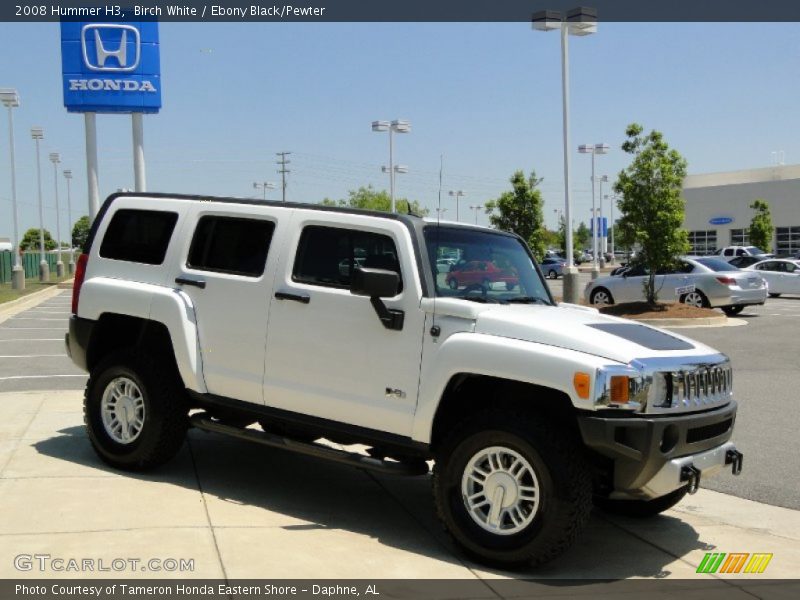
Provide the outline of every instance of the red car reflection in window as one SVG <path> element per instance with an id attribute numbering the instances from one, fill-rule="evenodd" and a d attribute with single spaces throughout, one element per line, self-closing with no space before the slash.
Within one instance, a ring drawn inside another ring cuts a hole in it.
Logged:
<path id="1" fill-rule="evenodd" d="M 486 290 L 490 289 L 494 283 L 505 283 L 506 290 L 513 290 L 519 283 L 519 278 L 513 270 L 500 268 L 490 261 L 466 261 L 452 266 L 447 278 L 447 284 L 451 289 L 456 290 L 461 287 L 479 286 Z"/>

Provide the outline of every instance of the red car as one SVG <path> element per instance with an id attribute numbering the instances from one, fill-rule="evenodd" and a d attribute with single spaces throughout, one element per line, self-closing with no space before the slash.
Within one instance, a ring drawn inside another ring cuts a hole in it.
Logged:
<path id="1" fill-rule="evenodd" d="M 485 290 L 491 289 L 493 283 L 504 282 L 507 290 L 513 290 L 519 283 L 518 275 L 512 270 L 499 269 L 492 261 L 468 261 L 458 263 L 452 266 L 447 277 L 447 284 L 451 289 L 456 290 L 460 287 L 480 286 Z"/>

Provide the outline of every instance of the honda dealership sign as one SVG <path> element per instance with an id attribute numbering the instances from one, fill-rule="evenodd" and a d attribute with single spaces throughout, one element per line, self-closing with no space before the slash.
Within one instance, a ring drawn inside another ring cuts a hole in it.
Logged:
<path id="1" fill-rule="evenodd" d="M 125 113 L 156 113 L 161 107 L 161 91 L 158 28 L 157 22 L 115 22 L 103 23 L 97 22 L 61 21 L 62 70 L 65 107 L 72 112 Z"/>

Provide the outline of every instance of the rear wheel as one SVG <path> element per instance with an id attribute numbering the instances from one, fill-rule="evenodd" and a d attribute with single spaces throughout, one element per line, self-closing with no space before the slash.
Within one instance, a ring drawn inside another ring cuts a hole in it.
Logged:
<path id="1" fill-rule="evenodd" d="M 438 516 L 455 541 L 471 556 L 486 563 L 504 566 L 523 564 L 540 564 L 552 559 L 570 546 L 588 520 L 591 508 L 591 478 L 580 448 L 568 433 L 553 425 L 539 422 L 527 415 L 495 410 L 478 413 L 456 427 L 437 453 L 433 483 Z"/>
<path id="2" fill-rule="evenodd" d="M 170 460 L 178 451 L 183 443 L 188 425 L 188 405 L 177 373 L 163 365 L 164 361 L 143 352 L 123 350 L 111 355 L 94 368 L 87 383 L 84 400 L 84 419 L 91 444 L 102 460 L 119 469 L 142 470 L 158 466 Z"/>
<path id="3" fill-rule="evenodd" d="M 590 304 L 604 304 L 609 305 L 614 304 L 614 301 L 610 291 L 602 287 L 600 287 L 592 291 L 590 298 Z"/>
<path id="4" fill-rule="evenodd" d="M 733 316 L 737 315 L 743 311 L 745 305 L 736 305 L 732 306 L 721 307 L 724 313 L 729 316 Z"/>
<path id="5" fill-rule="evenodd" d="M 706 308 L 710 307 L 707 297 L 699 290 L 695 290 L 686 294 L 681 297 L 680 302 L 681 302 L 687 305 L 692 306 L 699 308 Z"/>
<path id="6" fill-rule="evenodd" d="M 558 275 L 556 271 L 552 269 L 548 271 L 548 277 L 551 279 L 557 279 Z"/>
<path id="7" fill-rule="evenodd" d="M 776 298 L 781 296 L 781 294 L 779 293 L 769 293 L 769 296 L 773 298 Z"/>
<path id="8" fill-rule="evenodd" d="M 621 500 L 596 497 L 594 500 L 595 505 L 607 512 L 620 515 L 641 518 L 646 518 L 655 516 L 675 506 L 685 497 L 688 492 L 688 487 L 683 487 L 664 496 L 651 500 Z"/>

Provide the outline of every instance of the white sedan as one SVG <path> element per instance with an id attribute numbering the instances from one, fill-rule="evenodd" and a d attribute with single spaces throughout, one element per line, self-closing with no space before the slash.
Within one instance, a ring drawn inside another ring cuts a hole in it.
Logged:
<path id="1" fill-rule="evenodd" d="M 760 274 L 763 279 L 767 281 L 769 294 L 772 297 L 777 297 L 783 294 L 791 294 L 796 295 L 800 294 L 800 261 L 788 259 L 769 259 L 754 264 L 743 270 L 754 271 Z"/>

